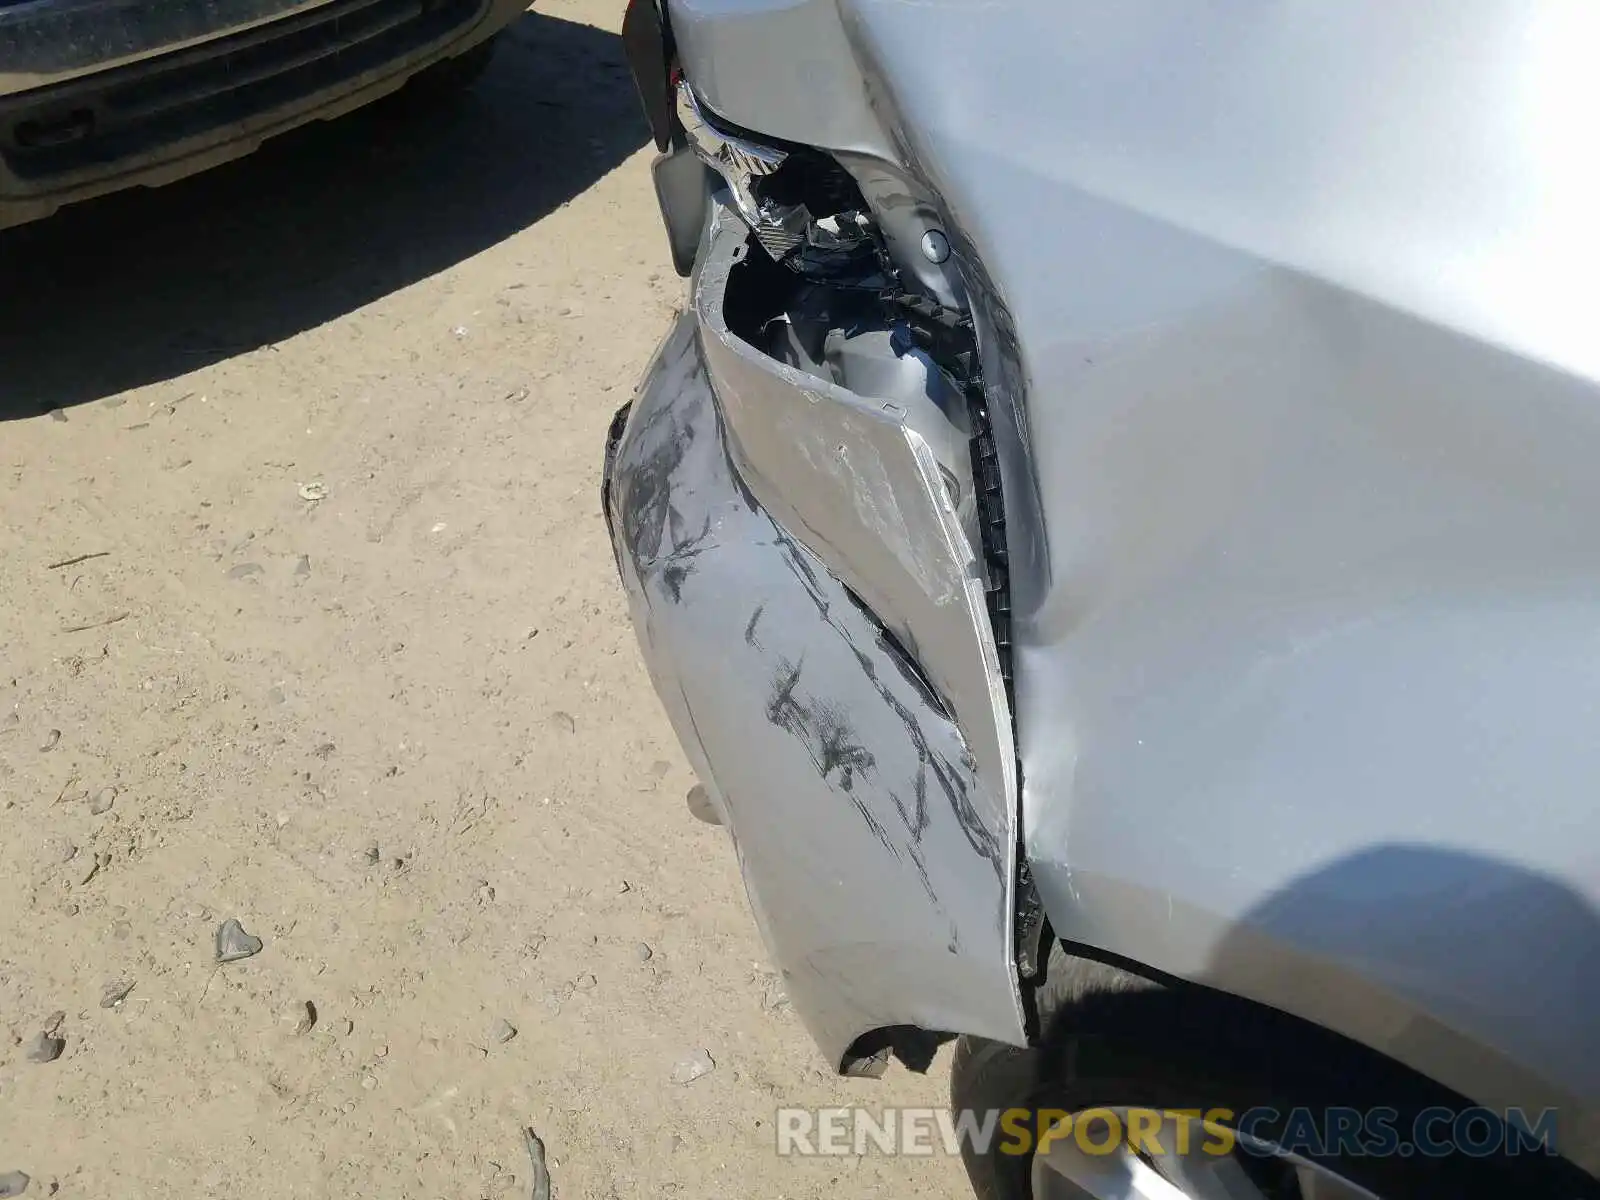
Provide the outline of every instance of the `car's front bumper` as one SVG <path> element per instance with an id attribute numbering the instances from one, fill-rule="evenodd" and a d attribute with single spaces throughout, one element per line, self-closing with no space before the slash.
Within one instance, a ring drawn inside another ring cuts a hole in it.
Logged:
<path id="1" fill-rule="evenodd" d="M 44 217 L 63 205 L 131 186 L 162 184 L 246 154 L 271 137 L 310 121 L 335 117 L 394 91 L 422 69 L 480 44 L 525 12 L 529 0 L 173 0 L 30 0 L 13 6 L 0 5 L 0 228 Z"/>
<path id="2" fill-rule="evenodd" d="M 723 222 L 702 260 L 690 311 L 678 319 L 608 448 L 604 505 L 645 660 L 678 735 L 736 841 L 753 906 L 798 1012 L 836 1066 L 859 1036 L 891 1025 L 966 1031 L 1020 1043 L 1024 1035 L 1010 946 L 1016 833 L 1009 719 L 993 664 L 980 589 L 972 602 L 973 566 L 923 442 L 887 407 L 787 369 L 737 339 L 722 320 L 723 288 L 743 242 L 743 229 Z"/>

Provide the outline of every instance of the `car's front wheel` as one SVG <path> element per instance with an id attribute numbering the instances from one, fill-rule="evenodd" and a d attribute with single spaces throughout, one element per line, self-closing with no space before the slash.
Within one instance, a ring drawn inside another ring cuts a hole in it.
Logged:
<path id="1" fill-rule="evenodd" d="M 963 1139 L 967 1169 L 980 1200 L 1410 1200 L 1479 1197 L 1562 1200 L 1594 1195 L 1594 1181 L 1505 1128 L 1495 1133 L 1494 1117 L 1334 1035 L 1203 990 L 1116 987 L 1086 994 L 1081 981 L 1061 981 L 1072 965 L 1061 955 L 1052 959 L 1050 983 L 1040 995 L 1047 1033 L 1039 1049 L 1021 1050 L 978 1039 L 962 1038 L 953 1063 L 952 1096 L 960 1127 L 992 1130 L 988 1139 Z"/>

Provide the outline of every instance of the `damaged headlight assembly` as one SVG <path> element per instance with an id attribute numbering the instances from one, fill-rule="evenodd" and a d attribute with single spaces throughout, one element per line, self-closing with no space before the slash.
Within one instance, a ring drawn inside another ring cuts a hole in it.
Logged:
<path id="1" fill-rule="evenodd" d="M 1008 702 L 1011 694 L 1011 603 L 1000 473 L 974 327 L 945 230 L 896 206 L 904 227 L 889 232 L 877 218 L 867 190 L 904 195 L 905 180 L 880 165 L 851 161 L 853 173 L 830 154 L 805 147 L 777 147 L 728 127 L 704 111 L 687 79 L 676 81 L 677 116 L 695 160 L 712 171 L 725 190 L 725 208 L 736 214 L 765 254 L 745 258 L 743 287 L 730 286 L 729 325 L 740 337 L 780 362 L 858 394 L 892 401 L 935 452 L 947 493 L 973 549 L 981 555 L 989 613 Z"/>

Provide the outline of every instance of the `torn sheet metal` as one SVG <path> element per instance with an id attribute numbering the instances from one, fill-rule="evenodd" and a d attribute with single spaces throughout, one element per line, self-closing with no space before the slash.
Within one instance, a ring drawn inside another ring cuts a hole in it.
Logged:
<path id="1" fill-rule="evenodd" d="M 1010 799 L 1016 792 L 1015 753 L 1009 714 L 986 604 L 984 574 L 948 486 L 948 446 L 936 446 L 918 430 L 919 422 L 942 419 L 931 402 L 928 413 L 912 413 L 893 401 L 863 396 L 777 361 L 731 333 L 723 308 L 729 274 L 747 251 L 747 232 L 732 219 L 720 222 L 695 285 L 694 305 L 705 356 L 741 478 L 764 506 L 863 600 L 915 657 L 962 728 L 982 771 L 998 795 Z"/>
<path id="2" fill-rule="evenodd" d="M 1011 960 L 1011 899 L 1016 837 L 1013 805 L 953 713 L 896 641 L 818 556 L 771 514 L 734 469 L 693 313 L 681 318 L 644 384 L 615 449 L 607 491 L 614 537 L 636 627 L 657 690 L 736 841 L 753 906 L 798 1012 L 835 1065 L 859 1035 L 891 1024 L 966 1030 L 1020 1044 L 1025 1035 Z M 874 454 L 892 479 L 919 479 L 914 443 L 828 417 L 826 404 L 803 398 L 843 445 Z M 920 517 L 898 483 L 879 529 L 916 529 Z M 852 504 L 818 514 L 847 530 L 857 511 Z"/>

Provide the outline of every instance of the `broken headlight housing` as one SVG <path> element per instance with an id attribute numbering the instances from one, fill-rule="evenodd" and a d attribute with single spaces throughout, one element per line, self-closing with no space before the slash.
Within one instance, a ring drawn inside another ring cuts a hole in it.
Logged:
<path id="1" fill-rule="evenodd" d="M 807 147 L 771 145 L 706 114 L 687 80 L 676 81 L 677 116 L 691 152 L 720 179 L 727 207 L 736 213 L 765 254 L 748 256 L 728 285 L 728 326 L 744 340 L 782 363 L 865 396 L 882 397 L 903 409 L 911 426 L 935 449 L 952 503 L 984 568 L 990 617 L 1008 697 L 1011 690 L 1011 600 L 1001 477 L 974 326 L 949 241 L 931 203 L 900 203 L 912 185 L 887 164 L 850 160 L 850 170 L 835 156 Z M 892 208 L 900 225 L 888 229 L 877 213 Z M 898 202 L 874 206 L 874 193 Z"/>

